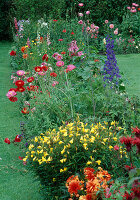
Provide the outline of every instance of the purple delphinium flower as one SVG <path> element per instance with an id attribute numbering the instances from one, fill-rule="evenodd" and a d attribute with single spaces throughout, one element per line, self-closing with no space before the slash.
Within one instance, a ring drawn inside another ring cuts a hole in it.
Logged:
<path id="1" fill-rule="evenodd" d="M 119 67 L 117 66 L 117 62 L 113 48 L 114 48 L 114 40 L 112 40 L 108 35 L 106 38 L 106 49 L 107 61 L 106 59 L 105 64 L 103 70 L 103 76 L 104 76 L 103 78 L 106 83 L 111 84 L 111 88 L 112 87 L 112 83 L 116 85 L 118 85 L 119 78 L 121 77 L 119 73 L 120 73 L 119 71 Z"/>

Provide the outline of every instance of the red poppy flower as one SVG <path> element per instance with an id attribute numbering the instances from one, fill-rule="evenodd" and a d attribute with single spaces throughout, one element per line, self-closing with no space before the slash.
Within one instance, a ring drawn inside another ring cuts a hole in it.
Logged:
<path id="1" fill-rule="evenodd" d="M 18 135 L 15 137 L 14 143 L 15 142 L 21 142 L 21 140 Z"/>
<path id="2" fill-rule="evenodd" d="M 29 114 L 28 108 L 24 107 L 21 112 L 24 114 Z"/>
<path id="3" fill-rule="evenodd" d="M 23 157 L 19 156 L 19 158 L 18 156 L 19 160 L 23 160 Z"/>
<path id="4" fill-rule="evenodd" d="M 15 88 L 10 88 L 9 91 L 13 91 L 17 92 L 17 89 Z"/>
<path id="5" fill-rule="evenodd" d="M 39 66 L 37 66 L 33 69 L 37 72 L 43 71 L 41 70 L 43 69 Z"/>
<path id="6" fill-rule="evenodd" d="M 17 88 L 16 88 L 18 92 L 24 92 L 25 90 L 25 88 L 23 87 L 19 87 Z"/>
<path id="7" fill-rule="evenodd" d="M 31 82 L 34 81 L 34 77 L 29 77 L 27 80 L 27 82 Z"/>
<path id="8" fill-rule="evenodd" d="M 63 41 L 63 39 L 58 39 L 58 41 Z"/>
<path id="9" fill-rule="evenodd" d="M 51 75 L 49 76 L 56 77 L 57 77 L 57 74 L 53 72 L 49 74 Z"/>
<path id="10" fill-rule="evenodd" d="M 55 19 L 52 21 L 56 22 L 59 21 Z"/>
<path id="11" fill-rule="evenodd" d="M 74 32 L 71 32 L 71 35 L 74 35 Z"/>
<path id="12" fill-rule="evenodd" d="M 61 32 L 66 33 L 66 29 L 62 29 L 64 30 Z"/>
<path id="13" fill-rule="evenodd" d="M 16 102 L 18 100 L 17 97 L 11 97 L 8 99 L 12 102 Z"/>
<path id="14" fill-rule="evenodd" d="M 46 66 L 44 66 L 42 67 L 43 71 L 47 71 L 48 69 L 48 67 Z"/>
<path id="15" fill-rule="evenodd" d="M 5 138 L 4 142 L 8 144 L 10 144 L 10 142 L 9 138 Z"/>
<path id="16" fill-rule="evenodd" d="M 17 80 L 15 83 L 15 84 L 17 87 L 21 87 L 24 86 L 24 81 L 22 80 Z"/>
<path id="17" fill-rule="evenodd" d="M 15 56 L 16 55 L 16 51 L 13 51 L 13 49 L 10 53 L 11 56 Z"/>
<path id="18" fill-rule="evenodd" d="M 61 52 L 61 54 L 66 54 L 66 52 Z"/>
<path id="19" fill-rule="evenodd" d="M 46 54 L 44 54 L 42 58 L 43 62 L 44 60 L 48 61 L 48 55 Z"/>

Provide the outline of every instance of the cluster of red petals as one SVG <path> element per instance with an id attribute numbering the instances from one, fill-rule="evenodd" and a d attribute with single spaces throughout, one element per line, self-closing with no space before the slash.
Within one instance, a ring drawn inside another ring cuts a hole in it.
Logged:
<path id="1" fill-rule="evenodd" d="M 44 60 L 48 61 L 48 55 L 46 54 L 44 54 L 42 58 L 43 62 Z"/>
<path id="2" fill-rule="evenodd" d="M 84 174 L 86 179 L 89 180 L 94 180 L 95 178 L 94 170 L 95 171 L 93 168 L 91 168 L 88 167 L 84 169 Z"/>
<path id="3" fill-rule="evenodd" d="M 19 136 L 17 135 L 14 140 L 14 142 L 21 142 L 21 140 Z"/>
<path id="4" fill-rule="evenodd" d="M 17 80 L 15 83 L 15 84 L 17 87 L 21 87 L 24 86 L 24 81 L 22 80 Z"/>
<path id="5" fill-rule="evenodd" d="M 137 127 L 131 129 L 134 130 L 131 132 L 136 134 L 134 135 L 139 138 L 140 138 L 140 129 Z"/>
<path id="6" fill-rule="evenodd" d="M 38 66 L 37 66 L 33 69 L 37 72 L 38 72 L 42 71 L 42 67 Z"/>
<path id="7" fill-rule="evenodd" d="M 12 102 L 16 102 L 18 100 L 17 97 L 11 97 L 8 99 Z"/>
<path id="8" fill-rule="evenodd" d="M 23 157 L 19 156 L 19 158 L 18 156 L 19 160 L 23 160 Z"/>
<path id="9" fill-rule="evenodd" d="M 124 196 L 123 194 L 123 199 L 126 200 L 132 200 L 133 198 L 133 193 L 129 194 L 128 192 L 125 192 Z"/>
<path id="10" fill-rule="evenodd" d="M 133 192 L 133 196 L 139 199 L 140 199 L 140 182 L 139 185 L 133 185 L 135 186 L 131 189 Z"/>
<path id="11" fill-rule="evenodd" d="M 24 107 L 21 112 L 24 114 L 29 114 L 28 108 Z"/>
<path id="12" fill-rule="evenodd" d="M 71 35 L 74 35 L 74 32 L 71 32 Z"/>
<path id="13" fill-rule="evenodd" d="M 13 91 L 17 92 L 17 88 L 10 88 L 9 91 Z"/>
<path id="14" fill-rule="evenodd" d="M 78 194 L 78 191 L 82 189 L 82 186 L 78 180 L 73 180 L 69 183 L 68 192 L 71 194 L 76 194 L 74 195 Z"/>
<path id="15" fill-rule="evenodd" d="M 61 52 L 61 54 L 66 54 L 66 52 Z"/>
<path id="16" fill-rule="evenodd" d="M 51 75 L 49 76 L 56 77 L 57 77 L 57 74 L 53 72 L 49 74 Z"/>
<path id="17" fill-rule="evenodd" d="M 39 86 L 30 85 L 32 86 L 28 86 L 27 89 L 29 91 L 38 91 Z"/>
<path id="18" fill-rule="evenodd" d="M 22 46 L 24 47 L 21 47 L 21 51 L 24 53 L 26 51 L 26 47 Z"/>
<path id="19" fill-rule="evenodd" d="M 127 137 L 123 136 L 120 140 L 120 141 L 123 145 L 123 142 L 126 146 L 127 151 L 129 152 L 131 150 L 133 138 L 132 139 L 130 135 L 130 138 L 128 135 Z"/>
<path id="20" fill-rule="evenodd" d="M 129 171 L 130 171 L 130 170 L 135 168 L 135 166 L 132 166 L 132 163 L 131 164 L 131 166 L 125 165 L 125 169 Z"/>
<path id="21" fill-rule="evenodd" d="M 64 30 L 61 32 L 66 33 L 66 29 L 62 29 Z"/>
<path id="22" fill-rule="evenodd" d="M 44 41 L 43 40 L 43 37 L 40 37 L 40 42 Z"/>
<path id="23" fill-rule="evenodd" d="M 58 39 L 58 41 L 63 41 L 63 39 Z"/>
<path id="24" fill-rule="evenodd" d="M 13 51 L 10 52 L 10 56 L 15 56 L 16 55 L 16 51 L 11 50 Z"/>
<path id="25" fill-rule="evenodd" d="M 34 77 L 29 77 L 27 80 L 27 82 L 33 82 L 34 81 Z"/>
<path id="26" fill-rule="evenodd" d="M 15 89 L 19 92 L 24 92 L 25 90 L 25 88 L 23 87 L 19 87 Z"/>
<path id="27" fill-rule="evenodd" d="M 52 21 L 56 22 L 59 21 L 55 19 Z"/>
<path id="28" fill-rule="evenodd" d="M 95 59 L 94 62 L 99 62 L 99 60 L 97 59 Z"/>
<path id="29" fill-rule="evenodd" d="M 42 70 L 45 71 L 49 70 L 48 69 L 48 66 L 42 66 Z"/>
<path id="30" fill-rule="evenodd" d="M 10 142 L 9 138 L 5 138 L 4 142 L 8 144 L 10 144 Z"/>

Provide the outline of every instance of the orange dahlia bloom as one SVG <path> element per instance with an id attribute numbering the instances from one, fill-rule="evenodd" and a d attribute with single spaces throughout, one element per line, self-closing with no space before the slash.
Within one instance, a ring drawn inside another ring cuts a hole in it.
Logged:
<path id="1" fill-rule="evenodd" d="M 79 190 L 81 190 L 83 188 L 83 184 L 81 184 L 81 181 L 76 180 L 72 180 L 69 184 L 68 188 L 68 192 L 72 195 L 73 194 L 77 195 Z"/>

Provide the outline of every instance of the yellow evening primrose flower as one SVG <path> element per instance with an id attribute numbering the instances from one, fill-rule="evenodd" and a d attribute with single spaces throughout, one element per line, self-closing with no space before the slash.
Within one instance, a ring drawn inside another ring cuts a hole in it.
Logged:
<path id="1" fill-rule="evenodd" d="M 62 144 L 64 142 L 60 141 L 59 144 Z"/>
<path id="2" fill-rule="evenodd" d="M 109 138 L 104 138 L 103 140 L 105 143 L 108 139 Z"/>
<path id="3" fill-rule="evenodd" d="M 42 163 L 42 160 L 40 159 L 39 158 L 38 162 L 41 166 Z"/>
<path id="4" fill-rule="evenodd" d="M 33 160 L 34 162 L 36 159 L 36 157 L 34 157 Z"/>
<path id="5" fill-rule="evenodd" d="M 89 161 L 85 164 L 89 165 L 92 164 L 92 161 Z"/>
<path id="6" fill-rule="evenodd" d="M 35 145 L 31 144 L 29 146 L 29 150 L 31 150 L 34 146 Z"/>
<path id="7" fill-rule="evenodd" d="M 27 155 L 24 159 L 23 157 L 23 160 L 25 163 L 28 158 Z"/>
<path id="8" fill-rule="evenodd" d="M 64 154 L 65 150 L 65 147 L 61 152 L 61 154 Z"/>
<path id="9" fill-rule="evenodd" d="M 110 150 L 114 147 L 110 145 L 109 148 Z"/>
<path id="10" fill-rule="evenodd" d="M 52 161 L 52 157 L 49 156 L 47 160 L 45 161 L 48 162 Z"/>
<path id="11" fill-rule="evenodd" d="M 67 169 L 65 166 L 64 169 L 60 169 L 60 173 L 63 172 L 65 172 Z"/>
<path id="12" fill-rule="evenodd" d="M 42 162 L 46 162 L 46 158 L 42 157 Z"/>
<path id="13" fill-rule="evenodd" d="M 105 145 L 104 141 L 103 143 L 102 141 L 101 143 Z"/>
<path id="14" fill-rule="evenodd" d="M 111 123 L 111 127 L 113 124 L 115 127 L 115 121 L 112 121 Z"/>
<path id="15" fill-rule="evenodd" d="M 39 149 L 42 149 L 42 147 L 40 146 L 36 147 Z"/>
<path id="16" fill-rule="evenodd" d="M 46 152 L 44 152 L 44 157 L 47 157 L 45 156 L 50 155 Z"/>
<path id="17" fill-rule="evenodd" d="M 50 152 L 54 151 L 53 150 L 53 148 L 50 148 Z"/>
<path id="18" fill-rule="evenodd" d="M 63 158 L 65 159 L 61 159 L 60 162 L 62 163 L 66 162 L 67 158 Z"/>
<path id="19" fill-rule="evenodd" d="M 113 140 L 116 141 L 118 140 L 117 137 L 113 137 Z"/>
<path id="20" fill-rule="evenodd" d="M 108 122 L 104 121 L 104 124 L 107 125 L 108 125 Z"/>
<path id="21" fill-rule="evenodd" d="M 33 158 L 34 155 L 31 154 L 31 158 Z"/>
<path id="22" fill-rule="evenodd" d="M 72 144 L 73 142 L 73 137 L 69 142 Z"/>
<path id="23" fill-rule="evenodd" d="M 56 178 L 53 178 L 53 182 L 57 181 L 56 180 Z"/>
<path id="24" fill-rule="evenodd" d="M 98 161 L 94 161 L 99 165 L 101 164 L 101 160 L 96 160 Z"/>
<path id="25" fill-rule="evenodd" d="M 38 142 L 38 138 L 36 136 L 34 140 L 36 142 Z"/>

